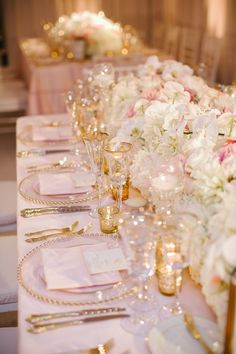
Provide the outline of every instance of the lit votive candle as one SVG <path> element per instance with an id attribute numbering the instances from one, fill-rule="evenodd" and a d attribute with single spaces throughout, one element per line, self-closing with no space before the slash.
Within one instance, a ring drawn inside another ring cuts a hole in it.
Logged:
<path id="1" fill-rule="evenodd" d="M 176 176 L 168 174 L 160 174 L 159 176 L 154 178 L 152 183 L 154 188 L 159 189 L 157 190 L 168 191 L 173 189 L 177 186 L 178 182 L 178 178 Z"/>
<path id="2" fill-rule="evenodd" d="M 102 232 L 108 234 L 117 232 L 118 226 L 118 220 L 119 208 L 115 206 L 105 206 L 98 209 L 100 224 L 100 228 Z"/>

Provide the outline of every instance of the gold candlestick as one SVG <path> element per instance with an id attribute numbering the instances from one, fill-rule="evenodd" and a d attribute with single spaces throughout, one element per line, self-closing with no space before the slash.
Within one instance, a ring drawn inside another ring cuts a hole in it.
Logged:
<path id="1" fill-rule="evenodd" d="M 229 298 L 227 316 L 226 324 L 225 337 L 224 350 L 223 354 L 233 354 L 234 349 L 233 346 L 234 340 L 233 342 L 234 332 L 235 321 L 236 301 L 236 285 L 232 283 L 234 282 L 231 280 L 229 288 Z"/>

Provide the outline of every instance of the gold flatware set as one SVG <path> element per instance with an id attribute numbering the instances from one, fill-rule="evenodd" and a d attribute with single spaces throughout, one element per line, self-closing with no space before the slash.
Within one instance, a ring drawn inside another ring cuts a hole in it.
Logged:
<path id="1" fill-rule="evenodd" d="M 88 231 L 92 226 L 92 225 L 90 222 L 89 224 L 79 230 L 75 232 L 71 231 L 63 232 L 58 232 L 40 236 L 36 237 L 32 237 L 26 236 L 28 237 L 24 240 L 29 243 L 30 243 L 47 240 L 47 239 L 55 237 L 61 237 L 65 236 L 74 237 L 80 236 L 84 233 Z M 41 231 L 41 232 L 42 233 L 44 230 Z"/>
<path id="2" fill-rule="evenodd" d="M 124 318 L 129 317 L 129 314 L 125 313 L 119 313 L 117 314 L 111 314 L 88 317 L 81 319 L 72 320 L 66 321 L 62 321 L 47 323 L 34 324 L 32 325 L 28 328 L 28 332 L 35 334 L 40 334 L 50 330 L 52 330 L 73 326 L 78 326 L 87 323 L 91 323 L 99 321 L 104 321 L 113 319 Z"/>

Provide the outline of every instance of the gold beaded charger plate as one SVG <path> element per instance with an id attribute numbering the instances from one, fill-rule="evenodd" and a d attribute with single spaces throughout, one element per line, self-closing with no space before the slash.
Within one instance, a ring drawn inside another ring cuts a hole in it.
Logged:
<path id="1" fill-rule="evenodd" d="M 89 190 L 81 193 L 78 187 L 78 193 L 68 194 L 44 195 L 40 194 L 39 183 L 39 173 L 43 172 L 37 172 L 31 174 L 26 177 L 19 183 L 18 190 L 21 196 L 25 199 L 37 204 L 50 205 L 56 206 L 71 205 L 85 202 L 87 201 L 96 199 L 98 195 L 97 191 L 93 185 Z M 48 169 L 45 171 L 53 176 L 57 174 L 64 173 L 62 174 L 75 172 L 75 169 L 65 170 L 62 169 L 58 170 L 52 169 Z M 109 189 L 108 185 L 105 183 L 101 192 L 101 196 L 107 193 Z"/>
<path id="2" fill-rule="evenodd" d="M 19 133 L 17 137 L 20 142 L 27 146 L 36 147 L 46 147 L 48 148 L 58 146 L 64 146 L 73 145 L 77 143 L 77 141 L 75 137 L 71 136 L 67 138 L 52 140 L 49 139 L 45 140 L 34 140 L 33 137 L 33 127 L 32 125 L 28 125 Z M 63 127 L 67 127 L 70 125 L 62 122 L 63 121 L 58 121 L 58 125 L 57 125 L 55 120 L 55 123 L 52 123 L 52 125 L 48 124 L 49 125 L 41 125 L 42 129 L 44 127 L 51 126 L 52 129 L 57 127 L 57 126 Z"/>
<path id="3" fill-rule="evenodd" d="M 19 261 L 17 269 L 17 277 L 19 284 L 23 287 L 25 291 L 33 297 L 41 301 L 52 304 L 61 305 L 81 306 L 86 305 L 92 305 L 114 301 L 118 301 L 132 295 L 134 291 L 134 283 L 128 272 L 129 271 L 120 271 L 121 280 L 113 284 L 77 289 L 77 291 L 61 290 L 48 290 L 45 282 L 42 258 L 41 250 L 50 248 L 54 249 L 96 244 L 100 242 L 107 243 L 107 248 L 112 248 L 117 247 L 117 240 L 111 237 L 105 236 L 101 234 L 85 234 L 78 237 L 69 236 L 65 236 L 47 241 L 38 246 L 30 251 Z"/>

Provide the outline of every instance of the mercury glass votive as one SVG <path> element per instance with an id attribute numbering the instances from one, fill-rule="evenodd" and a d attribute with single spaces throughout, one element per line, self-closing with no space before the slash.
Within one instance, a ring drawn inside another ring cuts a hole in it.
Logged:
<path id="1" fill-rule="evenodd" d="M 156 275 L 158 280 L 158 284 L 159 290 L 163 295 L 171 296 L 175 294 L 176 287 L 175 278 L 175 272 L 170 264 L 168 257 L 165 256 L 167 252 L 169 257 L 173 257 L 175 253 L 175 246 L 174 242 L 172 242 L 170 235 L 167 235 L 167 236 L 169 240 L 163 242 L 163 240 L 159 239 L 157 243 L 156 254 Z"/>
<path id="2" fill-rule="evenodd" d="M 99 208 L 98 211 L 100 223 L 100 228 L 102 232 L 108 234 L 117 232 L 118 228 L 118 220 L 119 208 L 115 206 L 105 206 Z"/>

